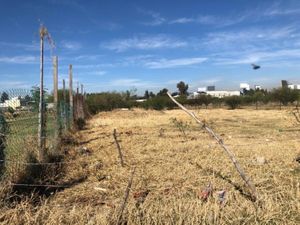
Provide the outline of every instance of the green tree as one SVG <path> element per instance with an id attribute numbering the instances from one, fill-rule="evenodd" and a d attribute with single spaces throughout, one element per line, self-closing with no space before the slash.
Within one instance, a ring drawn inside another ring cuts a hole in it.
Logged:
<path id="1" fill-rule="evenodd" d="M 182 81 L 180 81 L 177 85 L 178 90 L 181 96 L 182 95 L 187 95 L 187 91 L 189 87 L 188 88 L 188 84 L 186 84 Z"/>
<path id="2" fill-rule="evenodd" d="M 1 96 L 1 100 L 0 98 L 1 103 L 3 103 L 7 100 L 9 100 L 9 95 L 5 92 L 3 92 Z"/>
<path id="3" fill-rule="evenodd" d="M 150 99 L 151 98 L 154 98 L 155 96 L 155 94 L 151 91 L 149 94 Z"/>
<path id="4" fill-rule="evenodd" d="M 168 89 L 164 88 L 158 92 L 157 95 L 158 96 L 166 96 L 168 91 Z"/>
<path id="5" fill-rule="evenodd" d="M 262 91 L 258 90 L 257 92 L 256 90 L 253 96 L 253 101 L 255 102 L 256 108 L 257 110 L 258 108 L 258 103 L 262 101 L 263 101 L 264 95 Z"/>
<path id="6" fill-rule="evenodd" d="M 151 98 L 150 97 L 149 92 L 147 89 L 144 94 L 144 98 L 147 99 Z"/>
<path id="7" fill-rule="evenodd" d="M 299 91 L 297 90 L 293 90 L 286 87 L 281 87 L 283 88 L 274 89 L 272 92 L 272 96 L 275 101 L 279 101 L 280 103 L 280 108 L 281 110 L 281 105 L 285 105 L 284 106 L 288 105 L 288 103 L 292 103 L 298 100 L 299 96 Z"/>

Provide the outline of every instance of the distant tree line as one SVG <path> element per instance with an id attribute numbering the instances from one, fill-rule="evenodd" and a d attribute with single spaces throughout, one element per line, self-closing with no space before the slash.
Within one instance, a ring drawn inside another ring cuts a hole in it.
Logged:
<path id="1" fill-rule="evenodd" d="M 172 93 L 181 104 L 193 106 L 204 106 L 207 108 L 210 104 L 216 107 L 227 106 L 231 109 L 235 109 L 241 106 L 255 105 L 257 109 L 260 104 L 278 103 L 280 107 L 295 103 L 298 105 L 300 94 L 299 90 L 293 90 L 286 87 L 274 89 L 270 91 L 264 90 L 255 90 L 251 89 L 240 96 L 234 96 L 219 98 L 204 94 L 200 94 L 194 98 L 188 98 L 188 85 L 182 81 L 177 84 L 178 91 Z M 126 108 L 139 107 L 147 109 L 163 110 L 164 109 L 172 109 L 177 106 L 171 101 L 167 95 L 168 89 L 164 88 L 159 91 L 156 94 L 148 90 L 146 90 L 143 96 L 139 96 L 136 94 L 136 90 L 123 92 L 108 92 L 88 94 L 86 102 L 91 113 L 96 113 L 102 111 L 109 111 L 118 108 Z"/>

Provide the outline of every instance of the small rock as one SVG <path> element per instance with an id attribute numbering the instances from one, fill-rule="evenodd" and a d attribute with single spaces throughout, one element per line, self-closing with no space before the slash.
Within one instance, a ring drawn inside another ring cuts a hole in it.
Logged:
<path id="1" fill-rule="evenodd" d="M 77 150 L 77 152 L 83 155 L 90 155 L 91 153 L 91 151 L 86 147 L 79 147 Z"/>
<path id="2" fill-rule="evenodd" d="M 225 202 L 226 197 L 225 199 L 226 195 L 225 197 L 226 194 L 226 191 L 224 190 L 219 191 L 217 192 L 218 196 L 218 201 L 219 199 L 220 204 L 224 204 Z"/>
<path id="3" fill-rule="evenodd" d="M 256 164 L 258 165 L 262 165 L 266 163 L 266 159 L 264 157 L 258 156 L 256 158 Z"/>

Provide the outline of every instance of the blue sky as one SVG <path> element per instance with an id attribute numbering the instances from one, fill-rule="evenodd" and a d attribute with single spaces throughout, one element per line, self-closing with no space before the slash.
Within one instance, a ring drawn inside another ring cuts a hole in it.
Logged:
<path id="1" fill-rule="evenodd" d="M 279 86 L 281 79 L 286 79 L 293 83 L 300 83 L 300 26 L 300 1 L 294 0 L 289 1 L 233 0 L 228 1 L 218 0 L 203 1 L 199 0 L 172 1 L 166 0 L 139 1 L 53 0 L 0 0 L 0 74 L 1 80 L 0 89 L 17 88 L 28 88 L 39 83 L 39 43 L 38 28 L 41 20 L 47 27 L 57 47 L 52 50 L 46 44 L 45 61 L 45 75 L 48 89 L 52 89 L 52 79 L 51 56 L 59 55 L 59 79 L 68 78 L 68 65 L 73 64 L 75 82 L 83 83 L 88 92 L 120 91 L 137 88 L 139 93 L 143 93 L 145 89 L 157 91 L 165 87 L 176 91 L 176 83 L 181 80 L 188 83 L 191 91 L 205 85 L 216 85 L 217 89 L 239 89 L 239 82 L 247 82 L 252 85 L 259 84 L 267 88 Z M 252 70 L 250 63 L 258 63 L 262 68 L 258 70 Z"/>

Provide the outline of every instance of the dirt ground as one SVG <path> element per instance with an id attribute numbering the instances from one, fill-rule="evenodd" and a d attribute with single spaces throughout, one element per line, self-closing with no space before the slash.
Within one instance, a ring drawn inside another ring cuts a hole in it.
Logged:
<path id="1" fill-rule="evenodd" d="M 300 127 L 289 110 L 228 110 L 224 109 L 196 110 L 196 114 L 215 130 L 234 153 L 247 174 L 251 177 L 256 186 L 259 198 L 254 204 L 249 198 L 248 191 L 228 157 L 214 140 L 205 133 L 190 117 L 180 110 L 160 111 L 135 109 L 127 111 L 118 110 L 111 112 L 102 112 L 90 119 L 85 130 L 79 132 L 76 136 L 77 145 L 67 152 L 68 157 L 66 180 L 83 178 L 79 182 L 45 199 L 38 205 L 33 205 L 28 201 L 23 201 L 13 208 L 1 207 L 0 222 L 7 224 L 114 224 L 118 217 L 132 169 L 136 168 L 127 203 L 120 222 L 128 224 L 300 224 L 300 188 L 300 165 L 294 160 L 300 153 Z M 112 134 L 114 129 L 117 130 L 118 138 L 124 158 L 125 166 L 121 168 L 116 145 Z M 206 198 L 205 190 L 210 183 L 213 193 Z M 225 193 L 224 197 L 219 196 L 221 192 Z"/>

